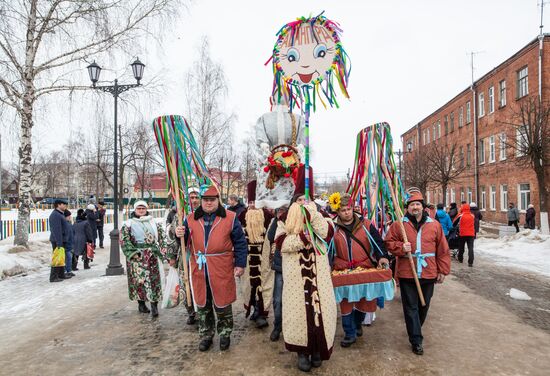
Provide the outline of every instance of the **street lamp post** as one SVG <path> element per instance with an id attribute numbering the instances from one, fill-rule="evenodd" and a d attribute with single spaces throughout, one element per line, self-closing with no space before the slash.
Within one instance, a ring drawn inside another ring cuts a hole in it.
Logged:
<path id="1" fill-rule="evenodd" d="M 114 152 L 113 156 L 114 194 L 113 196 L 114 222 L 113 230 L 109 234 L 111 240 L 110 251 L 110 260 L 106 270 L 106 276 L 120 275 L 125 272 L 120 262 L 119 238 L 118 215 L 118 153 L 117 149 L 118 131 L 117 109 L 118 105 L 118 95 L 132 88 L 138 87 L 143 76 L 145 65 L 136 59 L 131 65 L 134 76 L 137 82 L 136 84 L 119 84 L 117 79 L 114 80 L 114 85 L 105 85 L 97 86 L 96 83 L 98 82 L 101 68 L 95 61 L 87 67 L 90 78 L 92 82 L 92 88 L 113 94 L 114 100 Z"/>

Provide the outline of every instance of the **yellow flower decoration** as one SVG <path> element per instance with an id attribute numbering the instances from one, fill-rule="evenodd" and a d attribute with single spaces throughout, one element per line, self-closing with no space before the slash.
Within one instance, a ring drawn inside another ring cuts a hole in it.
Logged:
<path id="1" fill-rule="evenodd" d="M 329 198 L 329 202 L 331 209 L 335 212 L 339 210 L 341 206 L 341 197 L 339 192 L 334 192 L 336 193 L 331 194 Z"/>

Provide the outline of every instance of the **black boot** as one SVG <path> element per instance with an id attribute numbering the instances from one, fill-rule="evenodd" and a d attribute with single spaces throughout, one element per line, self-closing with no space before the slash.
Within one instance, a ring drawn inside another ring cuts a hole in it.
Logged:
<path id="1" fill-rule="evenodd" d="M 356 342 L 356 338 L 352 338 L 352 337 L 345 336 L 343 340 L 340 342 L 341 346 L 346 348 L 351 346 L 352 344 Z"/>
<path id="2" fill-rule="evenodd" d="M 270 336 L 270 340 L 274 342 L 278 341 L 280 337 L 280 333 L 282 332 L 276 328 L 274 328 Z"/>
<path id="3" fill-rule="evenodd" d="M 158 303 L 156 302 L 151 302 L 151 311 L 152 317 L 158 317 L 159 314 L 158 309 Z"/>
<path id="4" fill-rule="evenodd" d="M 416 354 L 417 355 L 423 355 L 424 351 L 423 352 L 423 348 L 421 344 L 416 344 L 412 345 L 412 352 Z"/>
<path id="5" fill-rule="evenodd" d="M 263 328 L 267 327 L 269 325 L 265 317 L 261 316 L 259 316 L 256 321 L 256 328 L 260 329 Z"/>
<path id="6" fill-rule="evenodd" d="M 186 324 L 189 325 L 194 325 L 196 322 L 196 314 L 197 313 L 193 312 L 191 313 L 190 313 L 187 319 Z"/>
<path id="7" fill-rule="evenodd" d="M 147 306 L 146 307 L 145 301 L 138 301 L 138 309 L 140 313 L 149 313 L 150 311 Z"/>
<path id="8" fill-rule="evenodd" d="M 318 368 L 319 367 L 322 365 L 322 361 L 320 353 L 313 353 L 311 357 L 311 363 L 312 367 Z"/>
<path id="9" fill-rule="evenodd" d="M 228 336 L 223 336 L 225 337 L 220 337 L 220 350 L 223 351 L 227 350 L 230 346 L 230 337 Z"/>
<path id="10" fill-rule="evenodd" d="M 300 353 L 298 353 L 298 367 L 301 371 L 305 372 L 309 372 L 311 370 L 311 366 L 312 366 L 308 355 Z"/>
<path id="11" fill-rule="evenodd" d="M 211 347 L 212 343 L 212 338 L 208 337 L 202 338 L 199 344 L 199 349 L 201 352 L 205 352 L 206 351 Z"/>
<path id="12" fill-rule="evenodd" d="M 90 269 L 89 263 L 89 259 L 85 259 L 84 262 L 84 269 Z"/>

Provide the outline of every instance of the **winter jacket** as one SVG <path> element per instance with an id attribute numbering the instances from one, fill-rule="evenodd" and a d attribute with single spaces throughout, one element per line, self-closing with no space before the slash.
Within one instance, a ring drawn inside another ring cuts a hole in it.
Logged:
<path id="1" fill-rule="evenodd" d="M 63 213 L 56 209 L 55 208 L 49 216 L 50 234 L 50 241 L 54 247 L 65 247 L 65 243 L 67 239 L 65 222 L 67 222 Z"/>
<path id="2" fill-rule="evenodd" d="M 507 214 L 508 221 L 519 221 L 520 219 L 520 215 L 519 210 L 515 207 L 511 208 L 509 208 Z"/>
<path id="3" fill-rule="evenodd" d="M 469 204 L 463 204 L 461 208 L 461 214 L 455 219 L 454 223 L 459 225 L 459 237 L 471 237 L 476 235 L 475 226 L 475 216 L 471 213 Z"/>
<path id="4" fill-rule="evenodd" d="M 65 244 L 66 250 L 70 251 L 73 249 L 74 237 L 73 225 L 65 218 L 65 224 L 64 222 L 65 230 Z"/>
<path id="5" fill-rule="evenodd" d="M 86 212 L 86 217 L 90 225 L 93 234 L 97 233 L 97 222 L 98 216 L 97 211 L 95 212 L 91 210 L 87 209 L 86 208 L 85 214 Z"/>
<path id="6" fill-rule="evenodd" d="M 435 218 L 441 225 L 445 236 L 448 236 L 449 231 L 450 231 L 453 226 L 453 224 L 449 215 L 445 210 L 441 209 L 438 209 L 436 213 L 436 218 Z"/>
<path id="7" fill-rule="evenodd" d="M 77 217 L 76 222 L 73 226 L 74 235 L 73 250 L 74 255 L 78 256 L 86 254 L 87 244 L 85 243 L 93 243 L 93 239 L 92 230 L 90 225 L 88 221 L 85 217 Z"/>
<path id="8" fill-rule="evenodd" d="M 531 207 L 527 209 L 525 217 L 525 227 L 531 229 L 535 229 L 535 221 L 536 213 L 535 209 Z"/>
<path id="9" fill-rule="evenodd" d="M 478 207 L 476 206 L 470 208 L 471 213 L 474 215 L 475 219 L 475 230 L 476 234 L 479 232 L 480 228 L 480 222 L 483 218 L 483 217 Z"/>
<path id="10" fill-rule="evenodd" d="M 240 217 L 242 213 L 246 208 L 242 203 L 239 203 L 236 205 L 228 207 L 228 211 L 229 210 L 236 213 L 237 218 L 241 218 Z"/>
<path id="11" fill-rule="evenodd" d="M 279 248 L 275 246 L 275 237 L 277 230 L 278 222 L 277 218 L 273 218 L 268 229 L 267 233 L 267 237 L 272 247 L 275 247 L 271 265 L 271 269 L 278 273 L 282 273 L 282 257 L 281 252 Z"/>
<path id="12" fill-rule="evenodd" d="M 102 208 L 103 209 L 98 209 L 97 213 L 99 221 L 97 223 L 97 228 L 102 227 L 104 226 L 104 222 L 106 211 L 106 209 Z"/>
<path id="13" fill-rule="evenodd" d="M 450 272 L 451 261 L 450 256 L 449 247 L 440 224 L 436 221 L 424 214 L 420 222 L 417 222 L 415 217 L 407 214 L 403 219 L 403 224 L 409 243 L 410 241 L 414 263 L 417 269 L 418 277 L 422 279 L 436 279 L 439 272 L 447 276 Z M 404 239 L 402 233 L 399 222 L 394 222 L 390 227 L 385 239 L 386 250 L 398 258 L 396 269 L 396 278 L 413 278 L 411 267 L 403 248 Z M 420 245 L 416 243 L 419 236 L 420 238 Z M 419 253 L 422 260 L 418 260 Z"/>

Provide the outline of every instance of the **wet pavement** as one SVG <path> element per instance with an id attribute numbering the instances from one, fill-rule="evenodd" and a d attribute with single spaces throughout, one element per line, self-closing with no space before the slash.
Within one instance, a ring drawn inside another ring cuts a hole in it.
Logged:
<path id="1" fill-rule="evenodd" d="M 161 311 L 158 319 L 137 313 L 137 303 L 128 301 L 125 276 L 103 277 L 107 254 L 106 250 L 96 260 L 92 270 L 78 272 L 77 278 L 57 284 L 48 284 L 46 271 L 25 277 L 15 278 L 0 282 L 0 374 L 5 375 L 250 375 L 271 374 L 296 375 L 303 374 L 295 368 L 296 356 L 286 351 L 282 339 L 275 343 L 269 341 L 270 327 L 259 331 L 245 318 L 241 302 L 234 304 L 235 326 L 230 351 L 221 353 L 217 339 L 209 352 L 199 353 L 197 328 L 185 324 L 186 314 L 183 306 Z M 493 266 L 488 259 L 479 258 L 473 270 L 453 262 L 453 274 L 441 285 L 437 285 L 424 331 L 425 356 L 412 355 L 407 341 L 399 296 L 381 311 L 373 326 L 364 328 L 365 335 L 351 348 L 345 350 L 338 345 L 344 334 L 339 325 L 332 358 L 311 374 L 329 375 L 546 375 L 550 365 L 550 311 L 547 306 L 550 289 L 548 280 L 524 272 Z M 511 287 L 522 289 L 533 297 L 533 301 L 514 301 L 503 294 Z"/>

